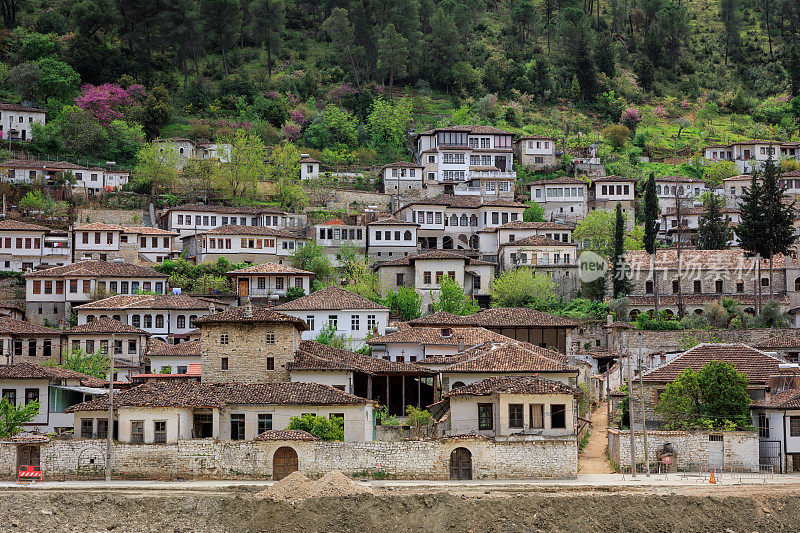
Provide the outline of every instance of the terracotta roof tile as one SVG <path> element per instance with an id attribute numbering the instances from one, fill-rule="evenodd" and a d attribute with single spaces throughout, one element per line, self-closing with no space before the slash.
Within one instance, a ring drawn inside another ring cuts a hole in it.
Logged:
<path id="1" fill-rule="evenodd" d="M 352 371 L 370 374 L 391 375 L 411 374 L 418 375 L 434 375 L 433 371 L 416 365 L 399 362 L 388 361 L 383 359 L 359 354 L 350 351 L 334 348 L 312 341 L 302 341 L 294 361 L 287 364 L 287 368 L 291 371 L 313 370 L 322 371 Z"/>
<path id="2" fill-rule="evenodd" d="M 165 309 L 208 310 L 211 302 L 206 300 L 186 295 L 118 295 L 74 307 L 77 309 L 86 310 L 108 310 L 131 309 Z"/>
<path id="3" fill-rule="evenodd" d="M 447 397 L 460 396 L 485 396 L 495 394 L 560 394 L 579 395 L 578 390 L 563 383 L 535 376 L 505 376 L 501 377 L 493 376 L 476 383 L 457 388 L 443 394 Z"/>
<path id="4" fill-rule="evenodd" d="M 294 325 L 300 331 L 305 331 L 309 329 L 306 323 L 301 319 L 275 311 L 271 308 L 242 306 L 195 319 L 195 324 L 244 323 L 285 323 Z"/>
<path id="5" fill-rule="evenodd" d="M 63 332 L 68 335 L 81 334 L 110 333 L 149 335 L 145 330 L 129 325 L 113 319 L 100 317 L 102 318 L 96 318 L 91 322 L 81 325 L 74 326 Z"/>
<path id="6" fill-rule="evenodd" d="M 263 213 L 281 214 L 285 214 L 285 212 L 276 208 L 272 208 L 263 206 L 244 206 L 234 207 L 217 205 L 195 204 L 184 204 L 170 208 L 168 211 L 193 211 L 200 212 L 223 213 L 249 215 L 255 215 Z"/>
<path id="7" fill-rule="evenodd" d="M 60 336 L 61 331 L 56 329 L 25 321 L 18 320 L 8 317 L 0 317 L 0 333 L 4 334 L 19 335 L 45 335 Z"/>
<path id="8" fill-rule="evenodd" d="M 762 399 L 751 403 L 751 407 L 757 407 L 771 409 L 800 409 L 800 389 L 792 389 L 781 392 L 775 393 L 771 397 Z"/>
<path id="9" fill-rule="evenodd" d="M 742 268 L 744 272 L 754 267 L 754 258 L 746 257 L 744 251 L 740 249 L 714 250 L 690 250 L 686 249 L 682 251 L 682 263 L 686 269 L 692 268 L 729 270 Z M 626 262 L 631 268 L 649 272 L 651 256 L 644 250 L 634 250 L 626 252 Z M 677 249 L 659 249 L 656 254 L 656 266 L 659 270 L 668 269 L 674 269 L 677 264 Z M 777 254 L 773 259 L 773 268 L 785 268 L 785 257 Z M 762 269 L 769 269 L 769 259 L 762 259 Z"/>
<path id="10" fill-rule="evenodd" d="M 71 370 L 58 367 L 49 367 L 27 362 L 0 366 L 0 379 L 50 379 L 73 380 L 79 380 L 83 385 L 93 387 L 103 387 L 107 385 L 107 382 L 101 379 Z"/>
<path id="11" fill-rule="evenodd" d="M 549 180 L 541 180 L 530 182 L 529 185 L 584 185 L 588 186 L 589 185 L 587 181 L 583 181 L 569 176 L 562 176 L 557 178 Z M 578 198 L 585 199 L 584 197 L 580 197 Z"/>
<path id="12" fill-rule="evenodd" d="M 225 235 L 246 236 L 253 235 L 279 237 L 297 239 L 306 239 L 305 235 L 297 231 L 281 229 L 263 226 L 224 225 L 205 232 L 200 232 L 201 235 Z"/>
<path id="13" fill-rule="evenodd" d="M 513 221 L 496 227 L 486 228 L 477 231 L 480 233 L 495 233 L 499 230 L 551 230 L 572 231 L 573 228 L 562 223 L 549 221 L 539 222 Z"/>
<path id="14" fill-rule="evenodd" d="M 794 329 L 790 330 L 782 331 L 777 332 L 766 340 L 754 342 L 753 346 L 759 349 L 800 348 L 800 331 Z"/>
<path id="15" fill-rule="evenodd" d="M 40 231 L 47 232 L 51 231 L 50 228 L 34 224 L 26 223 L 10 219 L 0 220 L 0 231 Z"/>
<path id="16" fill-rule="evenodd" d="M 133 278 L 168 278 L 168 276 L 149 268 L 127 263 L 122 263 L 91 260 L 83 260 L 78 262 L 63 266 L 59 266 L 25 274 L 24 277 L 28 278 L 45 277 L 110 277 Z"/>
<path id="17" fill-rule="evenodd" d="M 404 221 L 392 216 L 393 217 L 387 217 L 368 223 L 367 226 L 380 226 L 384 225 L 399 226 L 419 226 L 419 224 L 414 222 Z"/>
<path id="18" fill-rule="evenodd" d="M 593 183 L 600 182 L 611 182 L 609 181 L 618 182 L 637 182 L 636 178 L 618 176 L 614 175 L 606 175 L 608 176 L 597 177 L 592 180 Z"/>
<path id="19" fill-rule="evenodd" d="M 76 231 L 124 231 L 122 226 L 103 223 L 100 222 L 93 223 L 77 226 L 73 229 Z"/>
<path id="20" fill-rule="evenodd" d="M 277 311 L 336 310 L 347 310 L 366 309 L 383 310 L 388 311 L 387 307 L 357 295 L 338 286 L 333 285 L 324 288 L 308 295 L 274 307 Z"/>
<path id="21" fill-rule="evenodd" d="M 511 341 L 502 343 L 490 342 L 484 343 L 455 356 L 462 360 L 442 369 L 442 372 L 451 372 L 466 373 L 475 372 L 480 373 L 491 372 L 529 372 L 533 373 L 544 372 L 552 372 L 565 373 L 578 372 L 576 368 L 557 361 L 562 355 L 551 350 L 530 344 Z M 423 359 L 422 364 L 427 361 Z"/>
<path id="22" fill-rule="evenodd" d="M 227 272 L 227 276 L 250 274 L 278 274 L 302 276 L 313 276 L 314 273 L 289 266 L 270 262 L 265 262 L 267 263 L 256 264 L 240 269 Z"/>
<path id="23" fill-rule="evenodd" d="M 194 381 L 152 381 L 114 395 L 114 405 L 118 407 L 185 407 L 204 408 L 223 407 L 227 405 L 364 405 L 370 401 L 328 386 L 314 383 L 289 382 L 254 384 L 230 383 L 211 384 Z M 93 411 L 104 411 L 108 409 L 108 399 L 103 397 L 69 407 L 66 412 Z"/>
<path id="24" fill-rule="evenodd" d="M 305 431 L 299 430 L 269 430 L 258 435 L 253 439 L 256 441 L 273 441 L 277 440 L 284 441 L 315 441 L 320 439 Z"/>
<path id="25" fill-rule="evenodd" d="M 184 341 L 178 344 L 169 344 L 158 339 L 151 339 L 148 343 L 146 354 L 148 357 L 153 356 L 201 356 L 201 340 Z"/>
<path id="26" fill-rule="evenodd" d="M 451 126 L 440 127 L 425 131 L 420 133 L 420 135 L 431 135 L 437 132 L 466 132 L 476 134 L 493 134 L 514 135 L 514 132 L 486 125 L 457 125 Z"/>
<path id="27" fill-rule="evenodd" d="M 778 374 L 778 365 L 784 361 L 744 344 L 721 344 L 703 343 L 694 347 L 661 366 L 644 374 L 643 380 L 649 382 L 657 382 L 666 383 L 674 381 L 684 370 L 689 368 L 698 371 L 711 361 L 723 361 L 733 365 L 738 372 L 746 374 L 750 383 L 767 384 L 769 376 Z"/>
<path id="28" fill-rule="evenodd" d="M 46 113 L 46 110 L 42 108 L 20 104 L 7 102 L 3 102 L 5 103 L 0 103 L 0 110 L 11 111 L 16 111 L 42 113 Z"/>
<path id="29" fill-rule="evenodd" d="M 485 202 L 480 197 L 461 195 L 440 195 L 438 196 L 424 199 L 414 200 L 404 205 L 403 209 L 416 205 L 433 205 L 446 206 L 465 209 L 477 209 L 483 207 L 509 207 L 525 209 L 529 206 L 512 200 L 500 199 L 489 200 Z"/>
<path id="30" fill-rule="evenodd" d="M 577 244 L 573 243 L 568 243 L 560 241 L 541 235 L 535 235 L 503 244 L 501 244 L 501 247 L 526 246 L 556 246 L 561 247 L 568 246 L 577 248 Z"/>

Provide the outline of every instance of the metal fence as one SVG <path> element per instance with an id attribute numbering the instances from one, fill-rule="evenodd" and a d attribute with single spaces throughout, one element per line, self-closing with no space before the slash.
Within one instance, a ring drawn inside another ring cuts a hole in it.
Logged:
<path id="1" fill-rule="evenodd" d="M 775 477 L 775 466 L 771 464 L 748 465 L 742 464 L 732 464 L 719 467 L 705 463 L 690 463 L 677 466 L 660 462 L 650 462 L 650 476 L 661 476 L 666 479 L 667 474 L 675 473 L 679 479 L 688 481 L 693 480 L 708 482 L 713 474 L 716 481 L 723 481 L 729 483 L 738 483 L 767 482 Z M 633 478 L 634 470 L 637 476 L 646 475 L 646 465 L 642 462 L 635 465 L 628 465 L 620 466 L 619 471 L 623 476 L 623 480 Z"/>

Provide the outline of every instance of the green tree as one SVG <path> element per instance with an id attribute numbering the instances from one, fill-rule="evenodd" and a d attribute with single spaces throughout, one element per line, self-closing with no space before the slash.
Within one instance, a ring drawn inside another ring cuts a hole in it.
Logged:
<path id="1" fill-rule="evenodd" d="M 583 249 L 592 251 L 606 258 L 611 258 L 614 249 L 615 213 L 611 211 L 601 210 L 595 210 L 589 212 L 576 226 L 573 236 L 576 241 L 582 242 Z M 625 235 L 625 250 L 643 249 L 644 228 L 638 224 L 634 229 Z"/>
<path id="2" fill-rule="evenodd" d="M 645 218 L 644 223 L 644 248 L 650 256 L 651 277 L 653 281 L 654 293 L 654 311 L 658 313 L 658 285 L 657 272 L 655 267 L 656 251 L 656 242 L 658 227 L 659 207 L 659 203 L 656 190 L 655 178 L 654 173 L 650 172 L 645 188 L 644 203 Z"/>
<path id="3" fill-rule="evenodd" d="M 28 213 L 34 211 L 46 214 L 48 215 L 52 213 L 55 207 L 55 202 L 53 198 L 47 194 L 42 194 L 42 192 L 38 190 L 33 190 L 26 193 L 19 203 L 19 207 Z"/>
<path id="4" fill-rule="evenodd" d="M 240 2 L 236 0 L 199 0 L 199 18 L 206 36 L 216 41 L 220 47 L 222 57 L 225 76 L 229 76 L 229 70 L 227 53 L 236 41 L 237 33 L 241 26 L 241 15 Z"/>
<path id="5" fill-rule="evenodd" d="M 61 112 L 54 121 L 56 139 L 60 139 L 62 151 L 80 156 L 86 156 L 104 152 L 108 145 L 108 137 L 107 133 L 92 114 L 76 106 L 69 105 L 62 108 Z"/>
<path id="6" fill-rule="evenodd" d="M 616 74 L 616 54 L 613 43 L 612 37 L 609 33 L 605 33 L 598 37 L 595 46 L 595 54 L 598 70 L 606 75 L 609 79 L 613 79 Z"/>
<path id="7" fill-rule="evenodd" d="M 349 346 L 348 340 L 346 336 L 342 334 L 337 334 L 337 329 L 330 323 L 323 328 L 315 339 L 315 342 L 334 348 L 341 349 L 347 349 Z"/>
<path id="8" fill-rule="evenodd" d="M 283 47 L 285 28 L 285 7 L 284 0 L 255 0 L 250 8 L 251 21 L 250 26 L 250 32 L 256 40 L 263 44 L 267 52 L 267 59 L 268 77 L 272 77 L 272 54 L 280 51 Z"/>
<path id="9" fill-rule="evenodd" d="M 393 105 L 380 98 L 374 101 L 372 110 L 367 118 L 365 126 L 370 138 L 370 146 L 379 154 L 383 154 L 385 159 L 393 160 L 402 154 L 406 153 L 406 134 L 412 119 L 412 100 L 406 98 L 398 100 Z"/>
<path id="10" fill-rule="evenodd" d="M 312 291 L 318 290 L 336 281 L 337 278 L 335 269 L 329 258 L 325 255 L 320 247 L 313 242 L 309 242 L 298 248 L 291 257 L 292 267 L 312 272 L 315 274 L 311 284 Z"/>
<path id="11" fill-rule="evenodd" d="M 528 206 L 523 213 L 523 220 L 526 222 L 542 222 L 546 219 L 544 219 L 545 212 L 543 206 L 532 200 L 528 202 Z"/>
<path id="12" fill-rule="evenodd" d="M 703 250 L 720 250 L 727 249 L 732 238 L 733 234 L 730 224 L 730 220 L 722 214 L 721 210 L 724 205 L 724 199 L 715 193 L 711 192 L 703 195 L 703 200 L 704 212 L 700 215 L 697 238 L 697 248 Z"/>
<path id="13" fill-rule="evenodd" d="M 412 320 L 421 316 L 421 295 L 412 288 L 406 287 L 399 287 L 396 291 L 390 292 L 387 296 L 387 305 L 390 309 L 392 314 L 399 316 L 401 320 L 406 321 Z"/>
<path id="14" fill-rule="evenodd" d="M 364 48 L 355 43 L 353 27 L 349 19 L 349 15 L 347 10 L 339 7 L 332 9 L 330 16 L 324 22 L 322 27 L 338 50 L 338 56 L 344 58 L 352 70 L 354 80 L 357 86 L 361 85 L 360 67 L 361 61 L 364 54 Z"/>
<path id="15" fill-rule="evenodd" d="M 148 139 L 152 139 L 157 137 L 161 128 L 169 123 L 172 113 L 172 107 L 169 92 L 164 86 L 157 86 L 152 89 L 143 102 L 143 107 L 142 126 Z"/>
<path id="16" fill-rule="evenodd" d="M 510 32 L 521 54 L 525 57 L 527 44 L 532 40 L 540 21 L 539 14 L 535 5 L 531 0 L 522 0 L 514 3 L 512 8 L 511 6 L 509 23 Z"/>
<path id="17" fill-rule="evenodd" d="M 626 144 L 630 137 L 630 129 L 620 124 L 612 124 L 603 129 L 602 133 L 607 142 L 615 149 L 618 150 Z"/>
<path id="18" fill-rule="evenodd" d="M 167 143 L 148 143 L 136 154 L 136 165 L 133 171 L 133 181 L 142 185 L 149 184 L 153 194 L 157 194 L 161 191 L 170 189 L 177 181 L 180 167 L 183 161 L 175 145 Z"/>
<path id="19" fill-rule="evenodd" d="M 378 41 L 378 68 L 389 75 L 390 94 L 393 94 L 393 88 L 395 77 L 404 77 L 407 73 L 406 67 L 409 53 L 408 46 L 408 40 L 395 29 L 395 25 L 391 23 L 384 28 L 382 36 Z"/>
<path id="20" fill-rule="evenodd" d="M 228 163 L 221 163 L 212 169 L 212 178 L 215 184 L 232 203 L 242 205 L 252 200 L 256 193 L 256 185 L 266 174 L 267 168 L 264 162 L 267 156 L 266 147 L 260 137 L 253 133 L 248 133 L 243 130 L 237 130 L 230 142 L 231 147 L 227 155 Z"/>
<path id="21" fill-rule="evenodd" d="M 36 61 L 39 68 L 38 87 L 38 92 L 45 101 L 51 97 L 61 101 L 65 101 L 70 97 L 76 93 L 80 83 L 80 77 L 76 71 L 69 65 L 52 57 L 46 57 Z"/>
<path id="22" fill-rule="evenodd" d="M 658 30 L 664 41 L 664 45 L 669 53 L 670 63 L 670 68 L 675 69 L 680 52 L 681 45 L 685 41 L 689 28 L 689 18 L 686 6 L 678 2 L 672 0 L 668 0 L 663 3 L 656 16 L 658 23 Z"/>
<path id="23" fill-rule="evenodd" d="M 12 404 L 5 395 L 0 400 L 0 438 L 9 438 L 18 434 L 22 428 L 22 425 L 30 421 L 39 414 L 40 405 L 40 401 L 33 401 L 23 405 Z"/>
<path id="24" fill-rule="evenodd" d="M 763 255 L 769 258 L 770 278 L 770 297 L 772 300 L 774 294 L 773 283 L 773 259 L 775 254 L 788 255 L 796 240 L 793 223 L 795 202 L 784 202 L 786 186 L 781 186 L 779 180 L 781 172 L 770 157 L 765 163 L 762 174 L 763 184 L 762 183 L 761 210 L 763 232 L 760 237 L 763 248 Z"/>
<path id="25" fill-rule="evenodd" d="M 615 211 L 614 246 L 613 251 L 611 269 L 613 297 L 616 299 L 630 291 L 630 286 L 625 263 L 625 218 L 622 212 L 621 206 L 618 202 Z"/>
<path id="26" fill-rule="evenodd" d="M 430 28 L 426 36 L 424 48 L 428 51 L 426 69 L 432 75 L 438 72 L 442 76 L 438 78 L 440 85 L 447 86 L 451 82 L 453 66 L 460 58 L 462 48 L 459 42 L 459 33 L 454 21 L 440 5 L 435 10 L 429 21 Z"/>
<path id="27" fill-rule="evenodd" d="M 739 204 L 740 212 L 740 222 L 737 228 L 737 234 L 740 246 L 745 252 L 747 256 L 755 258 L 755 284 L 754 297 L 756 301 L 755 309 L 757 314 L 760 312 L 761 294 L 760 274 L 761 260 L 765 249 L 764 236 L 766 229 L 764 225 L 765 220 L 762 213 L 762 206 L 763 196 L 759 173 L 753 172 L 750 187 L 745 190 Z"/>
<path id="28" fill-rule="evenodd" d="M 454 280 L 449 277 L 443 277 L 439 286 L 439 292 L 434 303 L 434 310 L 437 312 L 447 312 L 456 315 L 464 316 L 473 314 L 478 311 L 478 307 L 473 300 L 466 296 L 464 292 L 464 288 Z"/>
<path id="29" fill-rule="evenodd" d="M 305 431 L 324 441 L 344 441 L 344 420 L 340 417 L 328 417 L 305 414 L 300 417 L 291 417 L 287 429 L 290 430 L 298 430 Z"/>
<path id="30" fill-rule="evenodd" d="M 414 428 L 414 432 L 415 438 L 420 438 L 422 428 L 428 426 L 432 425 L 435 421 L 431 413 L 424 409 L 419 409 L 410 405 L 406 407 L 407 424 Z"/>
<path id="31" fill-rule="evenodd" d="M 737 52 L 741 41 L 740 34 L 741 9 L 740 0 L 720 0 L 719 5 L 719 16 L 723 23 L 724 31 L 724 63 L 727 67 L 729 57 L 732 52 Z"/>
<path id="32" fill-rule="evenodd" d="M 62 356 L 62 361 L 60 364 L 54 359 L 45 362 L 45 366 L 64 368 L 102 379 L 106 379 L 110 365 L 109 356 L 100 352 L 89 354 L 83 350 L 79 349 L 66 351 Z"/>
<path id="33" fill-rule="evenodd" d="M 559 302 L 556 293 L 556 284 L 551 276 L 534 272 L 530 267 L 520 267 L 505 272 L 495 277 L 492 281 L 490 290 L 493 307 L 530 307 L 538 309 L 546 309 Z"/>

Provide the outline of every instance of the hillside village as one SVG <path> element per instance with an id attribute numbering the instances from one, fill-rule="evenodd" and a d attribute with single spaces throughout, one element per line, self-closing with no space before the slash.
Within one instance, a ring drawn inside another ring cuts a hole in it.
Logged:
<path id="1" fill-rule="evenodd" d="M 2 282 L 0 388 L 12 410 L 29 412 L 0 446 L 0 461 L 9 474 L 20 465 L 37 465 L 48 475 L 73 475 L 106 469 L 105 439 L 112 438 L 111 469 L 149 477 L 166 466 L 185 475 L 286 477 L 290 472 L 385 472 L 404 479 L 569 478 L 579 473 L 579 452 L 591 434 L 608 442 L 609 469 L 642 462 L 643 421 L 649 431 L 649 462 L 671 457 L 677 468 L 701 464 L 796 471 L 794 400 L 800 393 L 800 270 L 793 198 L 797 172 L 782 170 L 800 157 L 798 143 L 756 140 L 702 148 L 702 164 L 735 163 L 738 173 L 717 185 L 689 176 L 634 178 L 607 174 L 602 159 L 574 160 L 562 168 L 558 137 L 518 135 L 498 127 L 460 124 L 410 134 L 411 159 L 360 170 L 383 189 L 369 192 L 338 184 L 321 196 L 321 205 L 297 209 L 209 200 L 196 191 L 183 202 L 141 197 L 147 207 L 124 209 L 109 202 L 130 197 L 128 172 L 30 159 L 5 160 L 4 183 L 80 201 L 64 216 L 7 204 L 0 226 L 0 258 L 9 274 Z M 724 420 L 669 408 L 670 387 L 684 379 L 686 369 L 699 373 L 716 371 L 745 381 Z M 181 139 L 160 139 L 153 144 L 178 176 L 198 161 L 233 170 L 243 149 L 232 144 L 200 145 Z M 325 173 L 319 160 L 300 153 L 288 181 L 310 192 Z M 210 466 L 185 460 L 202 449 L 218 457 Z M 627 426 L 637 430 L 638 459 L 626 449 Z M 555 175 L 521 184 L 518 172 L 549 172 Z M 243 472 L 235 465 L 245 453 L 260 457 Z M 778 209 L 772 227 L 763 222 L 769 209 Z M 759 244 L 767 234 L 775 235 L 772 246 Z"/>

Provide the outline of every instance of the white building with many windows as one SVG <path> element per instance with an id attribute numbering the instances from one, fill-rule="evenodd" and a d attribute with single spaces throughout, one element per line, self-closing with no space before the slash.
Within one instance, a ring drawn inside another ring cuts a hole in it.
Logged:
<path id="1" fill-rule="evenodd" d="M 98 259 L 102 261 L 121 259 L 131 262 L 161 262 L 169 258 L 177 250 L 174 250 L 177 233 L 152 227 L 128 227 L 102 223 L 93 223 L 74 227 L 75 244 L 75 259 Z"/>
<path id="2" fill-rule="evenodd" d="M 588 212 L 589 186 L 587 182 L 567 176 L 563 176 L 552 180 L 533 181 L 530 185 L 531 200 L 543 207 L 546 220 L 575 221 L 583 219 Z"/>
<path id="3" fill-rule="evenodd" d="M 424 167 L 413 163 L 403 162 L 396 162 L 379 167 L 384 187 L 385 194 L 394 194 L 407 193 L 411 191 L 418 191 L 422 189 L 424 180 Z"/>
<path id="4" fill-rule="evenodd" d="M 38 124 L 44 126 L 46 123 L 46 110 L 38 107 L 6 102 L 0 104 L 0 131 L 6 141 L 11 136 L 11 140 L 18 141 L 28 141 L 32 139 L 33 125 Z"/>
<path id="5" fill-rule="evenodd" d="M 417 252 L 417 244 L 419 224 L 398 219 L 394 217 L 389 217 L 370 223 L 366 225 L 367 243 L 367 254 L 372 261 L 385 261 L 408 256 Z"/>
<path id="6" fill-rule="evenodd" d="M 40 266 L 58 266 L 70 263 L 72 259 L 71 250 L 68 233 L 55 230 L 42 226 L 6 219 L 0 221 L 0 263 L 1 269 L 7 271 L 26 272 Z"/>
<path id="7" fill-rule="evenodd" d="M 194 235 L 188 235 L 183 238 L 187 258 L 193 260 L 198 263 L 215 261 L 223 257 L 233 263 L 246 262 L 260 263 L 270 261 L 281 263 L 288 260 L 293 253 L 309 240 L 303 233 L 297 231 L 277 229 L 272 227 L 227 225 Z"/>
<path id="8" fill-rule="evenodd" d="M 704 158 L 707 162 L 731 161 L 735 164 L 737 171 L 743 174 L 749 174 L 763 167 L 766 162 L 770 158 L 777 163 L 782 159 L 800 160 L 800 142 L 785 142 L 770 140 L 753 139 L 734 143 L 727 145 L 710 145 L 703 148 Z"/>
<path id="9" fill-rule="evenodd" d="M 514 133 L 490 126 L 473 125 L 475 126 L 454 126 L 438 128 L 420 133 L 417 138 L 415 149 L 415 160 L 424 167 L 424 184 L 430 195 L 447 194 L 513 198 L 515 190 L 516 173 L 513 169 L 514 152 L 513 145 Z"/>
<path id="10" fill-rule="evenodd" d="M 558 164 L 558 158 L 556 150 L 556 140 L 554 137 L 529 135 L 520 137 L 515 143 L 516 153 L 519 162 L 527 168 L 536 169 L 551 167 Z"/>
<path id="11" fill-rule="evenodd" d="M 267 262 L 228 272 L 226 276 L 230 277 L 241 302 L 248 297 L 252 300 L 265 299 L 264 304 L 269 304 L 273 302 L 286 299 L 289 289 L 294 288 L 302 291 L 305 296 L 310 292 L 310 286 L 314 273 L 285 265 Z"/>
<path id="12" fill-rule="evenodd" d="M 275 311 L 304 320 L 310 329 L 301 333 L 303 340 L 314 340 L 323 332 L 330 329 L 337 335 L 344 336 L 348 341 L 349 349 L 359 349 L 370 335 L 384 335 L 389 317 L 389 308 L 371 301 L 337 286 L 329 286 L 304 297 L 273 307 Z"/>
<path id="13" fill-rule="evenodd" d="M 247 207 L 232 207 L 217 205 L 193 204 L 183 204 L 169 209 L 160 215 L 160 227 L 178 233 L 182 236 L 191 235 L 229 225 L 238 226 L 258 226 L 276 228 L 300 229 L 306 226 L 306 215 L 289 213 L 276 209 L 262 206 Z"/>

